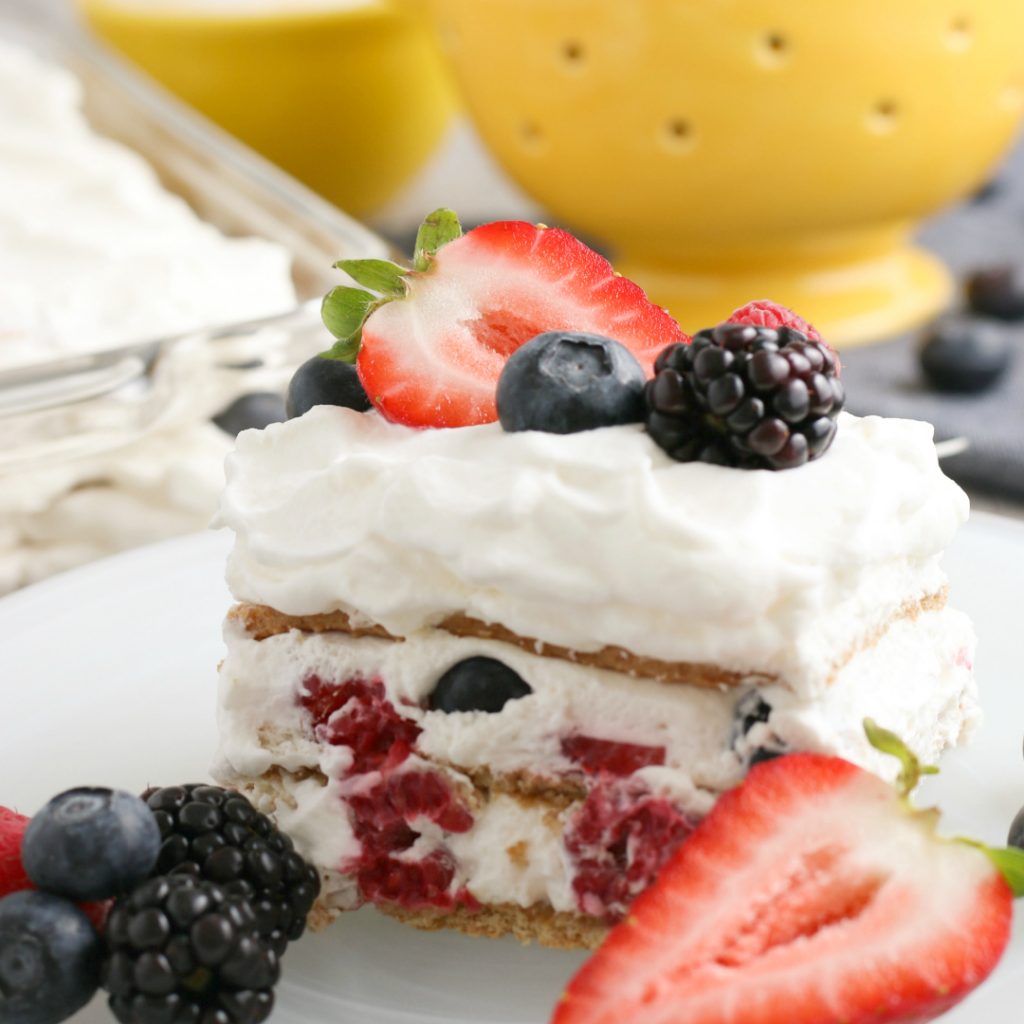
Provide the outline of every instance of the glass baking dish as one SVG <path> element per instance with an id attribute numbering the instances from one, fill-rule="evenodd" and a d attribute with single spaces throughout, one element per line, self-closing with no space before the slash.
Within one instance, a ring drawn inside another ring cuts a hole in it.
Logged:
<path id="1" fill-rule="evenodd" d="M 331 343 L 319 321 L 319 299 L 341 278 L 332 265 L 338 258 L 390 256 L 387 242 L 190 110 L 63 18 L 44 23 L 30 10 L 20 16 L 0 13 L 0 36 L 70 70 L 83 85 L 85 116 L 95 131 L 136 151 L 152 166 L 166 189 L 182 197 L 201 218 L 229 236 L 257 236 L 282 245 L 292 256 L 292 275 L 299 307 L 256 323 L 206 324 L 174 339 L 138 339 L 137 345 L 0 372 L 0 473 L 107 450 L 126 443 L 163 422 L 173 412 L 176 396 L 197 386 L 197 375 L 234 375 L 236 392 L 280 389 L 283 371 Z"/>

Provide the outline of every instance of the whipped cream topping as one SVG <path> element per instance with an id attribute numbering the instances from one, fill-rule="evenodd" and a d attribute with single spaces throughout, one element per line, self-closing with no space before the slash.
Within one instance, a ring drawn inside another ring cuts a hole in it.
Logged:
<path id="1" fill-rule="evenodd" d="M 298 615 L 338 609 L 379 623 L 396 635 L 410 636 L 459 611 L 523 635 L 585 652 L 613 644 L 650 658 L 715 664 L 734 671 L 774 674 L 802 696 L 825 690 L 836 662 L 887 623 L 895 612 L 944 586 L 939 557 L 968 513 L 967 497 L 939 469 L 929 424 L 896 419 L 839 417 L 837 438 L 826 456 L 802 468 L 779 473 L 672 462 L 637 425 L 565 435 L 503 432 L 499 425 L 417 431 L 344 409 L 320 406 L 298 420 L 241 435 L 227 463 L 228 482 L 218 520 L 237 534 L 227 573 L 234 597 Z"/>
<path id="2" fill-rule="evenodd" d="M 0 42 L 0 369 L 287 310 L 296 303 L 288 251 L 259 239 L 228 238 L 198 219 L 183 200 L 165 190 L 152 169 L 135 153 L 93 132 L 82 113 L 82 87 L 72 75 L 11 44 Z M 53 464 L 23 463 L 0 475 L 0 593 L 114 551 L 207 526 L 223 483 L 222 461 L 232 441 L 206 420 L 245 390 L 281 388 L 287 373 L 281 370 L 256 383 L 241 372 L 216 371 L 203 347 L 181 347 L 164 361 L 163 381 L 175 384 L 174 402 L 143 433 L 129 431 L 102 452 Z M 67 409 L 69 436 L 78 436 L 113 418 L 114 406 L 92 401 Z M 32 443 L 31 424 L 21 442 Z"/>

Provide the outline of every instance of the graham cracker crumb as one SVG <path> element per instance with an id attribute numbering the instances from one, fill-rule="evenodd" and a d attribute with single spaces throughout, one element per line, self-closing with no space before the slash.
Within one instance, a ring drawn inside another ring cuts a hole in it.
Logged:
<path id="1" fill-rule="evenodd" d="M 521 869 L 525 868 L 528 864 L 529 860 L 529 842 L 524 839 L 506 848 L 506 852 L 512 864 Z"/>

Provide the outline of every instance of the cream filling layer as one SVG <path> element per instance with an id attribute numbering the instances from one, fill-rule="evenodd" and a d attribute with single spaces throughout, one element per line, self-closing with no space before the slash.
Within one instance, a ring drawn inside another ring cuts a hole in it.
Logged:
<path id="1" fill-rule="evenodd" d="M 665 746 L 666 763 L 636 773 L 655 794 L 669 798 L 689 816 L 703 817 L 721 792 L 742 778 L 744 756 L 759 745 L 783 745 L 790 750 L 814 750 L 843 757 L 892 778 L 897 764 L 875 753 L 862 738 L 861 722 L 867 715 L 904 736 L 919 755 L 929 761 L 967 736 L 979 717 L 971 665 L 975 638 L 968 619 L 957 611 L 946 609 L 895 622 L 877 644 L 852 658 L 823 699 L 804 703 L 780 686 L 758 691 L 773 707 L 768 723 L 756 726 L 732 751 L 729 736 L 738 693 L 652 683 L 537 656 L 500 643 L 430 633 L 401 643 L 336 634 L 288 634 L 254 642 L 232 621 L 226 627 L 228 654 L 221 671 L 219 711 L 221 743 L 215 775 L 230 784 L 250 783 L 276 766 L 292 773 L 313 768 L 329 778 L 326 787 L 312 779 L 286 781 L 288 797 L 277 815 L 300 849 L 333 880 L 327 888 L 334 906 L 352 905 L 351 883 L 336 870 L 359 852 L 336 780 L 351 764 L 347 748 L 326 746 L 314 741 L 296 697 L 304 680 L 314 674 L 328 682 L 357 677 L 381 679 L 394 706 L 421 726 L 417 755 L 428 760 L 458 768 L 557 775 L 573 768 L 561 751 L 561 737 L 577 733 L 616 741 Z M 489 802 L 473 810 L 475 821 L 469 832 L 442 837 L 460 864 L 458 882 L 484 903 L 549 904 L 557 910 L 573 910 L 572 867 L 561 840 L 561 817 L 543 804 L 492 793 Z M 497 714 L 428 712 L 405 702 L 423 703 L 441 674 L 455 662 L 476 655 L 494 656 L 512 667 L 533 687 L 533 695 L 509 703 Z M 426 829 L 427 847 L 442 840 Z"/>

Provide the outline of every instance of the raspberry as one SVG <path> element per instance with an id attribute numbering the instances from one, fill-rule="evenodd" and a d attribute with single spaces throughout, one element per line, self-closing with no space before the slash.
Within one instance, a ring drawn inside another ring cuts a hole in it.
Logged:
<path id="1" fill-rule="evenodd" d="M 581 808 L 569 820 L 565 833 L 565 844 L 575 867 L 573 886 L 581 912 L 611 922 L 621 919 L 634 898 L 651 884 L 662 866 L 694 828 L 683 814 L 668 801 L 653 795 L 640 782 L 600 781 L 590 792 Z"/>
<path id="2" fill-rule="evenodd" d="M 312 716 L 316 738 L 323 743 L 350 747 L 353 755 L 353 774 L 396 767 L 410 754 L 421 730 L 415 723 L 401 716 L 386 697 L 382 680 L 349 679 L 340 684 L 326 683 L 315 675 L 305 680 L 300 701 Z"/>
<path id="3" fill-rule="evenodd" d="M 803 334 L 812 341 L 820 341 L 827 345 L 816 328 L 800 316 L 787 308 L 768 300 L 755 300 L 736 310 L 728 318 L 726 323 L 768 327 L 775 329 L 787 327 Z M 836 375 L 840 376 L 841 366 L 839 356 L 832 347 L 828 346 L 832 352 L 835 362 Z"/>
<path id="4" fill-rule="evenodd" d="M 406 856 L 420 836 L 413 823 L 424 818 L 447 832 L 462 833 L 472 828 L 474 818 L 458 799 L 441 772 L 416 768 L 398 771 L 411 755 L 421 730 L 414 722 L 402 717 L 387 698 L 383 680 L 353 678 L 336 685 L 312 675 L 304 682 L 299 701 L 311 715 L 314 733 L 318 741 L 352 748 L 352 762 L 345 774 L 345 794 L 355 835 L 360 843 L 360 854 L 343 869 L 355 873 L 363 900 L 396 904 L 409 908 L 424 907 L 451 909 L 458 905 L 476 907 L 480 906 L 466 890 L 451 891 L 457 870 L 452 855 L 442 846 L 425 857 Z"/>
<path id="5" fill-rule="evenodd" d="M 121 1024 L 164 1024 L 171 1021 L 214 1022 L 218 1024 L 258 1024 L 268 1017 L 273 1007 L 273 988 L 279 977 L 278 955 L 258 932 L 257 914 L 247 900 L 233 896 L 222 886 L 183 873 L 149 879 L 114 904 L 105 932 L 108 954 L 103 967 L 103 987 L 110 993 L 109 1006 Z"/>
<path id="6" fill-rule="evenodd" d="M 350 794 L 349 799 L 354 831 L 361 844 L 361 853 L 354 867 L 363 898 L 370 901 L 392 902 L 407 907 L 432 906 L 448 910 L 459 902 L 468 903 L 472 898 L 465 894 L 454 894 L 450 891 L 455 872 L 454 862 L 443 847 L 422 859 L 402 859 L 400 855 L 413 846 L 419 836 L 409 823 L 418 818 L 426 818 L 447 831 L 462 833 L 472 828 L 473 817 L 455 798 L 445 779 L 438 772 L 414 770 L 385 777 L 379 775 L 372 786 Z"/>
<path id="7" fill-rule="evenodd" d="M 642 768 L 665 763 L 665 748 L 605 740 L 579 734 L 563 738 L 561 745 L 563 755 L 576 762 L 589 774 L 605 773 L 622 777 L 630 775 Z"/>
<path id="8" fill-rule="evenodd" d="M 646 386 L 647 430 L 656 443 L 677 461 L 700 461 L 749 469 L 785 469 L 797 467 L 824 454 L 835 436 L 835 419 L 844 405 L 844 390 L 836 374 L 836 359 L 828 346 L 788 327 L 772 328 L 735 324 L 723 324 L 696 334 L 691 345 L 674 345 L 663 350 L 655 364 L 656 376 Z"/>
<path id="9" fill-rule="evenodd" d="M 161 845 L 154 874 L 190 874 L 222 884 L 230 896 L 245 898 L 254 908 L 260 932 L 280 957 L 290 941 L 302 935 L 309 912 L 320 891 L 318 873 L 294 849 L 291 839 L 279 830 L 242 795 L 216 786 L 190 785 L 151 789 L 143 795 L 160 827 Z"/>
<path id="10" fill-rule="evenodd" d="M 736 310 L 727 319 L 726 323 L 767 327 L 775 329 L 789 327 L 803 334 L 809 339 L 818 341 L 823 340 L 815 328 L 801 317 L 787 308 L 768 300 L 755 300 Z"/>
<path id="11" fill-rule="evenodd" d="M 389 777 L 386 787 L 388 803 L 407 821 L 420 817 L 425 817 L 447 831 L 459 833 L 467 832 L 472 827 L 473 818 L 465 808 L 455 800 L 450 788 L 440 773 L 429 771 L 409 771 Z"/>
<path id="12" fill-rule="evenodd" d="M 368 901 L 396 904 L 410 909 L 424 907 L 449 910 L 461 905 L 474 909 L 480 907 L 478 903 L 465 889 L 452 893 L 451 888 L 455 875 L 455 862 L 445 849 L 437 849 L 427 856 L 416 860 L 404 860 L 388 857 L 376 857 L 366 860 L 359 869 L 358 876 L 361 892 Z"/>

